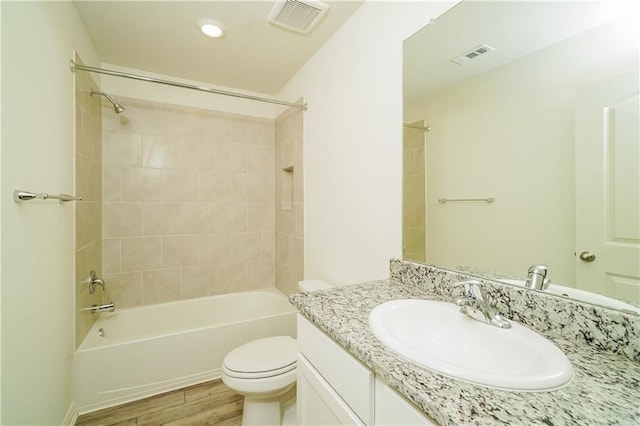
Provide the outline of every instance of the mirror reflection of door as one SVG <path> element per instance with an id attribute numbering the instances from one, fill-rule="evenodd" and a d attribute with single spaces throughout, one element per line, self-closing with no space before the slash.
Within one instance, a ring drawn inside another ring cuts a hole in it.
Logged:
<path id="1" fill-rule="evenodd" d="M 426 263 L 426 250 L 427 236 L 425 210 L 426 189 L 425 170 L 426 165 L 425 148 L 425 134 L 427 130 L 422 120 L 414 123 L 404 124 L 403 137 L 403 259 Z"/>
<path id="2" fill-rule="evenodd" d="M 575 126 L 576 144 L 576 281 L 580 288 L 631 302 L 640 303 L 640 148 L 638 80 L 638 69 L 631 72 L 602 80 L 579 88 L 576 106 Z"/>

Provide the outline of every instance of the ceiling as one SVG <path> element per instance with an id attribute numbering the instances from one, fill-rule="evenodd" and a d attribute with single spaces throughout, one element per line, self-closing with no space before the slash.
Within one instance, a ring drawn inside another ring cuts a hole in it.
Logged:
<path id="1" fill-rule="evenodd" d="M 359 7 L 364 1 L 325 1 L 330 7 L 318 25 L 308 34 L 301 34 L 281 28 L 267 22 L 267 17 L 276 1 L 114 1 L 81 1 L 75 0 L 74 4 L 86 28 L 101 61 L 110 64 L 237 89 L 275 95 L 305 63 Z M 210 18 L 224 23 L 226 35 L 218 40 L 205 37 L 199 30 L 197 23 L 201 18 Z M 86 64 L 94 67 L 101 64 Z"/>
<path id="2" fill-rule="evenodd" d="M 436 90 L 453 85 L 529 54 L 609 21 L 625 13 L 630 3 L 626 0 L 597 0 L 593 1 L 517 1 L 463 1 L 404 42 L 404 99 L 409 103 Z M 453 58 L 469 51 L 482 44 L 486 44 L 496 49 L 462 65 L 451 62 Z"/>

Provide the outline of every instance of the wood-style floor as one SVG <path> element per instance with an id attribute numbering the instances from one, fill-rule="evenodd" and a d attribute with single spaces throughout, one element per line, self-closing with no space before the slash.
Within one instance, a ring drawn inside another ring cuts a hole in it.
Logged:
<path id="1" fill-rule="evenodd" d="M 78 418 L 76 425 L 117 425 L 121 426 L 130 425 L 213 425 L 236 426 L 241 424 L 243 401 L 243 397 L 233 392 L 220 380 L 209 382 L 173 391 L 144 399 L 83 415 Z"/>

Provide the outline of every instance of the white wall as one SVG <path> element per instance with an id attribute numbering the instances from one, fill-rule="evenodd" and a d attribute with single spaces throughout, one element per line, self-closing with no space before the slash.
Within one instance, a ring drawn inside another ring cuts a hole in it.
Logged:
<path id="1" fill-rule="evenodd" d="M 402 148 L 402 41 L 457 2 L 369 2 L 364 3 L 333 37 L 311 58 L 277 96 L 286 99 L 296 99 L 303 96 L 310 107 L 304 116 L 305 222 L 305 278 L 320 278 L 339 284 L 344 284 L 388 277 L 388 264 L 390 257 L 401 257 Z"/>
<path id="2" fill-rule="evenodd" d="M 22 204 L 13 203 L 11 196 L 14 189 L 57 193 L 73 191 L 74 116 L 73 77 L 68 65 L 75 48 L 86 61 L 98 60 L 71 2 L 2 2 L 2 151 L 0 199 L 2 210 L 2 424 L 60 424 L 68 421 L 72 400 L 71 377 L 73 347 L 74 281 L 74 207 L 72 203 L 62 205 L 55 201 L 33 201 Z"/>

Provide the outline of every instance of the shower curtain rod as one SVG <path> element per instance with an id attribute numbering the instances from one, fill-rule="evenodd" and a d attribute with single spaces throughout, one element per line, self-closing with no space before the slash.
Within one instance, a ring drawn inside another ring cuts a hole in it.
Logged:
<path id="1" fill-rule="evenodd" d="M 72 71 L 78 70 L 126 78 L 160 84 L 177 87 L 195 90 L 210 93 L 270 103 L 298 108 L 307 110 L 307 104 L 292 103 L 273 99 L 265 98 L 233 92 L 198 86 L 177 82 L 122 72 L 77 64 L 74 60 L 70 60 L 70 67 Z"/>

